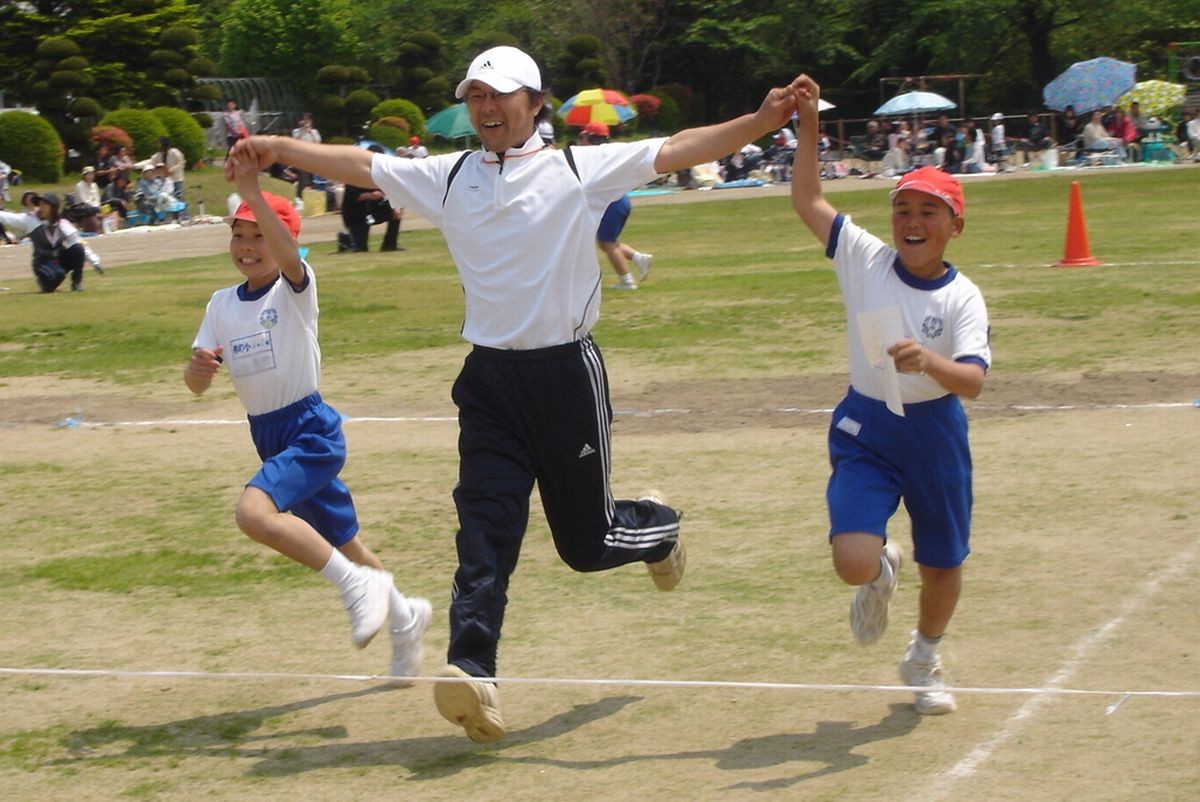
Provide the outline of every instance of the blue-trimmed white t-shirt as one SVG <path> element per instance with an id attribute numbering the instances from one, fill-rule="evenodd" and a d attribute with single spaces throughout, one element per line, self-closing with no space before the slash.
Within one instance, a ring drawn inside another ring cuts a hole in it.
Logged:
<path id="1" fill-rule="evenodd" d="M 991 363 L 988 316 L 982 295 L 978 287 L 949 263 L 945 274 L 934 280 L 918 278 L 903 267 L 894 248 L 852 222 L 848 216 L 838 214 L 832 226 L 826 254 L 833 261 L 846 308 L 851 384 L 857 392 L 876 400 L 885 400 L 884 374 L 869 363 L 856 320 L 859 313 L 876 311 L 892 305 L 899 308 L 904 333 L 931 351 L 954 361 L 977 363 L 987 370 Z M 930 376 L 903 372 L 898 375 L 903 404 L 932 400 L 947 395 L 947 390 Z"/>

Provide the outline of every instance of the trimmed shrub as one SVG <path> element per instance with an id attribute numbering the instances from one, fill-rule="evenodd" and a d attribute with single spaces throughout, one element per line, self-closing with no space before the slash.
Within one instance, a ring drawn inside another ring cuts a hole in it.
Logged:
<path id="1" fill-rule="evenodd" d="M 0 114 L 0 151 L 11 166 L 22 171 L 25 180 L 38 183 L 58 183 L 63 177 L 64 147 L 59 135 L 52 125 L 40 116 L 20 111 L 11 111 Z"/>
<path id="2" fill-rule="evenodd" d="M 381 102 L 370 110 L 372 120 L 381 120 L 387 117 L 402 117 L 407 121 L 410 134 L 423 137 L 425 133 L 426 118 L 420 108 L 410 101 L 400 98 L 393 98 Z"/>
<path id="3" fill-rule="evenodd" d="M 163 125 L 172 144 L 183 152 L 187 164 L 194 164 L 205 156 L 206 142 L 204 131 L 196 120 L 184 110 L 173 107 L 157 107 L 150 110 Z"/>
<path id="4" fill-rule="evenodd" d="M 394 150 L 406 147 L 410 136 L 407 131 L 384 123 L 380 121 L 370 126 L 366 133 L 366 137 Z"/>
<path id="5" fill-rule="evenodd" d="M 111 125 L 123 129 L 133 141 L 133 158 L 138 161 L 150 158 L 158 148 L 159 139 L 164 136 L 169 136 L 168 130 L 154 113 L 148 110 L 127 108 L 113 111 L 108 114 L 100 121 L 100 125 Z"/>

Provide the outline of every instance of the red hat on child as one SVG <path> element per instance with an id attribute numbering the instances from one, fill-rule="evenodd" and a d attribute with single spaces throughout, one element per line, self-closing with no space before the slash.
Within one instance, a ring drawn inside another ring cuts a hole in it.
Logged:
<path id="1" fill-rule="evenodd" d="M 420 144 L 420 137 L 414 135 L 410 137 L 409 143 L 412 147 Z"/>
<path id="2" fill-rule="evenodd" d="M 926 166 L 902 175 L 895 189 L 888 196 L 893 200 L 903 190 L 913 190 L 934 196 L 945 202 L 956 217 L 962 217 L 965 204 L 961 184 L 951 175 L 932 166 Z"/>
<path id="3" fill-rule="evenodd" d="M 585 135 L 608 137 L 610 136 L 610 128 L 606 123 L 598 121 L 593 121 L 587 123 L 583 129 Z"/>
<path id="4" fill-rule="evenodd" d="M 286 199 L 273 193 L 263 192 L 263 196 L 274 213 L 283 223 L 294 238 L 301 232 L 301 220 L 300 216 L 292 204 Z M 242 201 L 233 215 L 226 220 L 232 225 L 233 221 L 240 220 L 257 223 L 256 217 L 246 201 Z"/>

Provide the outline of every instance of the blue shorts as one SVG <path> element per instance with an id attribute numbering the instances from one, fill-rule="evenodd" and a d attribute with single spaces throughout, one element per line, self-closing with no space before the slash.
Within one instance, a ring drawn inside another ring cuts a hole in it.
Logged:
<path id="1" fill-rule="evenodd" d="M 597 231 L 597 240 L 601 242 L 618 242 L 621 233 L 631 212 L 631 202 L 627 194 L 610 204 L 606 209 Z"/>
<path id="2" fill-rule="evenodd" d="M 338 477 L 346 458 L 346 446 L 339 413 L 323 401 L 318 393 L 314 393 L 288 406 L 265 414 L 248 416 L 252 438 L 263 465 L 247 485 L 259 488 L 270 496 L 278 510 L 292 513 L 310 524 L 321 536 L 335 547 L 340 547 L 355 537 L 359 527 L 353 501 L 347 487 Z"/>
<path id="3" fill-rule="evenodd" d="M 897 510 L 901 497 L 912 522 L 913 558 L 919 564 L 941 568 L 958 567 L 968 555 L 972 494 L 972 468 L 967 435 L 967 420 L 958 397 L 952 394 L 932 401 L 904 405 L 906 417 L 893 416 L 884 403 L 866 397 L 851 388 L 834 412 L 828 438 L 832 472 L 826 493 L 831 525 L 830 536 L 850 532 L 866 532 L 886 538 L 886 522 Z"/>

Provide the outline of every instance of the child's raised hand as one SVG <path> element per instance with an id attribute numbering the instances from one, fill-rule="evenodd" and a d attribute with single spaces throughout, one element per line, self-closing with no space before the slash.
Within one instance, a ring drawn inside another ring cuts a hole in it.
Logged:
<path id="1" fill-rule="evenodd" d="M 259 165 L 257 159 L 251 151 L 242 151 L 238 153 L 231 153 L 227 160 L 226 167 L 227 173 L 232 170 L 234 181 L 240 194 L 244 197 L 258 190 L 258 179 Z"/>
<path id="2" fill-rule="evenodd" d="M 239 159 L 247 159 L 254 165 L 255 173 L 278 160 L 275 155 L 271 137 L 263 136 L 250 136 L 242 139 L 235 143 L 227 156 L 224 167 L 224 173 L 226 180 L 232 182 L 236 179 L 235 167 Z"/>
<path id="3" fill-rule="evenodd" d="M 796 109 L 802 116 L 809 115 L 815 118 L 819 110 L 820 87 L 814 79 L 807 75 L 801 75 L 791 84 L 796 105 Z"/>

